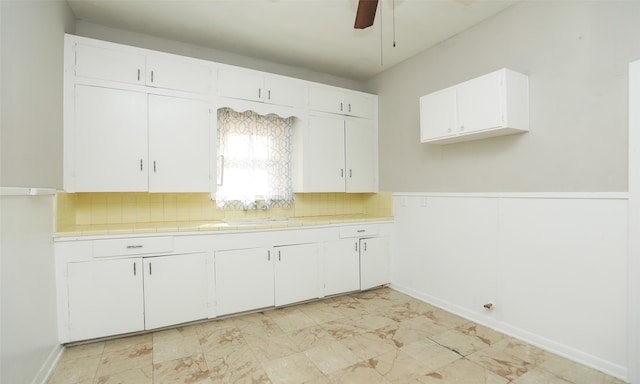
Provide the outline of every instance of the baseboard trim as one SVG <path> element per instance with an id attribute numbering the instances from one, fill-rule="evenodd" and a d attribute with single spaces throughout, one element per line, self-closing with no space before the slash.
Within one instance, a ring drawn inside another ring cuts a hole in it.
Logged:
<path id="1" fill-rule="evenodd" d="M 50 378 L 54 371 L 64 351 L 65 347 L 59 344 L 54 347 L 45 361 L 41 367 L 35 378 L 33 379 L 32 384 L 46 384 Z"/>

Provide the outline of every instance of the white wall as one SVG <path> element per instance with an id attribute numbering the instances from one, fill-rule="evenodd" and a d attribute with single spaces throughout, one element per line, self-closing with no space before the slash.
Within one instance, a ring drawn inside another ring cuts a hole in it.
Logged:
<path id="1" fill-rule="evenodd" d="M 390 191 L 470 192 L 627 191 L 627 64 L 640 56 L 640 2 L 612 1 L 523 1 L 462 33 L 384 72 L 367 83 L 367 90 L 379 94 L 380 189 Z M 528 75 L 530 83 L 531 132 L 524 134 L 442 146 L 419 143 L 419 96 L 492 71 L 502 67 L 507 67 Z"/>
<path id="2" fill-rule="evenodd" d="M 333 85 L 356 90 L 362 90 L 363 86 L 362 82 L 312 71 L 303 68 L 285 65 L 208 48 L 126 30 L 112 28 L 78 19 L 76 23 L 76 35 L 149 49 L 191 57 L 273 73 L 291 77 Z"/>
<path id="3" fill-rule="evenodd" d="M 394 212 L 396 223 L 392 261 L 392 287 L 468 318 L 616 376 L 627 378 L 627 282 L 627 198 L 622 194 L 576 196 L 564 194 L 531 195 L 485 194 L 411 194 L 395 193 L 394 198 Z M 496 305 L 492 312 L 485 311 L 483 305 L 491 301 Z"/>
<path id="4" fill-rule="evenodd" d="M 1 81 L 0 130 L 0 187 L 31 186 L 57 188 L 62 187 L 62 113 L 63 33 L 73 31 L 73 16 L 65 1 L 0 1 Z M 0 382 L 5 383 L 43 383 L 61 349 L 57 338 L 53 246 L 53 199 L 51 195 L 34 197 L 2 196 L 0 202 L 1 243 L 0 250 L 1 292 L 0 327 L 1 347 Z"/>

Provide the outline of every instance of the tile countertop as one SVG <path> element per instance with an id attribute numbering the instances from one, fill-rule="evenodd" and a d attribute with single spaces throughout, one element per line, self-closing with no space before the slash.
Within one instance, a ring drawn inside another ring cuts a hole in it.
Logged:
<path id="1" fill-rule="evenodd" d="M 383 221 L 392 221 L 394 217 L 383 217 L 359 214 L 353 215 L 319 216 L 283 218 L 253 218 L 233 219 L 214 221 L 194 221 L 121 224 L 81 225 L 75 225 L 56 229 L 55 238 L 104 235 L 134 234 L 176 232 L 196 232 L 242 230 L 258 230 L 282 228 L 294 228 L 299 227 Z"/>

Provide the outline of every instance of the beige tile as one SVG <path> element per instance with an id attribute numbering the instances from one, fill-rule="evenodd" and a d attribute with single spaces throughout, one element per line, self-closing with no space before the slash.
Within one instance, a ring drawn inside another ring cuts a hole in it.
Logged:
<path id="1" fill-rule="evenodd" d="M 395 345 L 390 341 L 382 339 L 375 335 L 369 334 L 360 334 L 340 341 L 363 361 L 383 354 L 395 351 L 396 349 Z"/>
<path id="2" fill-rule="evenodd" d="M 203 351 L 206 352 L 212 349 L 221 348 L 238 345 L 245 344 L 245 341 L 241 334 L 239 329 L 234 327 L 228 328 L 220 328 L 204 334 L 199 334 L 199 342 Z"/>
<path id="3" fill-rule="evenodd" d="M 92 382 L 95 377 L 97 370 L 101 360 L 101 355 L 94 355 L 77 358 L 77 359 L 61 361 L 56 368 L 48 383 L 49 384 L 76 384 L 88 382 Z"/>
<path id="4" fill-rule="evenodd" d="M 244 336 L 246 342 L 254 353 L 258 360 L 263 363 L 289 356 L 301 352 L 294 342 L 286 335 L 269 337 L 265 336 L 248 334 Z"/>
<path id="5" fill-rule="evenodd" d="M 578 384 L 586 383 L 593 384 L 609 384 L 615 379 L 601 372 L 572 361 L 547 352 L 544 361 L 539 364 L 538 367 L 570 382 Z"/>
<path id="6" fill-rule="evenodd" d="M 304 353 L 298 353 L 289 356 L 263 363 L 266 372 L 270 380 L 275 384 L 298 384 L 322 377 L 322 373 Z"/>
<path id="7" fill-rule="evenodd" d="M 335 341 L 304 351 L 305 355 L 318 367 L 323 374 L 328 374 L 355 364 L 361 361 L 354 353 L 340 342 Z"/>
<path id="8" fill-rule="evenodd" d="M 138 344 L 124 349 L 120 349 L 109 352 L 106 351 L 106 345 L 97 373 L 97 377 L 111 376 L 115 374 L 137 368 L 146 369 L 152 365 L 152 343 L 147 343 L 145 344 Z"/>
<path id="9" fill-rule="evenodd" d="M 327 330 L 326 328 L 321 325 L 315 325 L 317 326 L 308 327 L 291 332 L 288 336 L 300 350 L 306 350 L 330 343 L 336 340 Z"/>
<path id="10" fill-rule="evenodd" d="M 401 350 L 396 350 L 380 355 L 370 359 L 369 362 L 384 378 L 391 382 L 404 382 L 426 374 L 431 371 L 430 367 L 426 363 L 411 356 Z"/>
<path id="11" fill-rule="evenodd" d="M 186 384 L 211 383 L 209 376 L 209 371 L 204 356 L 201 354 L 198 355 L 160 363 L 153 365 L 153 373 L 154 383 L 182 383 Z"/>
<path id="12" fill-rule="evenodd" d="M 135 368 L 120 372 L 99 376 L 95 383 L 98 384 L 153 384 L 153 370 L 151 365 L 143 368 Z"/>
<path id="13" fill-rule="evenodd" d="M 537 384 L 541 383 L 550 384 L 573 384 L 549 372 L 534 367 L 525 374 L 521 376 L 512 382 L 514 384 Z"/>
<path id="14" fill-rule="evenodd" d="M 328 376 L 332 383 L 339 384 L 388 384 L 389 382 L 367 361 L 363 361 L 338 371 Z"/>
<path id="15" fill-rule="evenodd" d="M 127 350 L 133 347 L 140 346 L 146 346 L 151 349 L 153 341 L 153 334 L 143 334 L 145 335 L 140 335 L 120 338 L 111 340 L 105 342 L 104 351 L 105 354 L 121 350 Z"/>
<path id="16" fill-rule="evenodd" d="M 239 345 L 210 351 L 205 355 L 210 377 L 214 383 L 270 383 L 268 376 L 262 366 L 255 357 L 251 349 L 246 345 Z"/>
<path id="17" fill-rule="evenodd" d="M 186 336 L 180 339 L 172 339 L 168 341 L 155 343 L 153 345 L 153 363 L 155 364 L 163 362 L 187 357 L 202 353 L 202 349 L 197 334 L 192 334 L 194 335 Z"/>
<path id="18" fill-rule="evenodd" d="M 297 310 L 284 316 L 281 316 L 274 318 L 275 323 L 286 333 L 316 325 L 317 323 L 303 312 L 299 310 Z"/>
<path id="19" fill-rule="evenodd" d="M 64 361 L 73 360 L 83 357 L 98 355 L 101 356 L 104 350 L 105 342 L 98 342 L 94 343 L 84 344 L 68 347 L 66 347 L 60 361 Z"/>
<path id="20" fill-rule="evenodd" d="M 417 382 L 425 384 L 507 384 L 509 380 L 496 374 L 485 368 L 466 359 L 462 358 L 436 371 L 418 378 Z"/>
<path id="21" fill-rule="evenodd" d="M 479 338 L 465 334 L 457 330 L 450 330 L 436 335 L 430 338 L 439 344 L 446 347 L 463 356 L 465 356 L 491 346 Z"/>
<path id="22" fill-rule="evenodd" d="M 533 367 L 530 363 L 502 351 L 491 348 L 487 348 L 466 357 L 470 360 L 477 363 L 502 377 L 513 380 L 527 373 L 529 369 Z"/>
<path id="23" fill-rule="evenodd" d="M 164 343 L 172 341 L 179 341 L 185 337 L 197 335 L 196 328 L 195 324 L 194 325 L 186 326 L 177 327 L 159 331 L 152 333 L 154 346 L 158 343 Z"/>
<path id="24" fill-rule="evenodd" d="M 446 365 L 462 358 L 460 355 L 430 340 L 426 340 L 417 341 L 408 344 L 400 349 L 410 356 L 420 361 L 424 362 L 427 366 L 429 371 L 434 371 L 439 369 Z"/>

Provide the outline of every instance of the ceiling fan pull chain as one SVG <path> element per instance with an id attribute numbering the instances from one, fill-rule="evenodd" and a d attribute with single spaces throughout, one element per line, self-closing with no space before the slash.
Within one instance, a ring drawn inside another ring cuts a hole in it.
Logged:
<path id="1" fill-rule="evenodd" d="M 395 0 L 392 0 L 392 24 L 393 42 L 393 47 L 396 47 L 396 35 L 395 16 Z"/>

